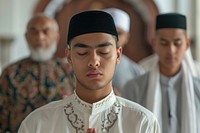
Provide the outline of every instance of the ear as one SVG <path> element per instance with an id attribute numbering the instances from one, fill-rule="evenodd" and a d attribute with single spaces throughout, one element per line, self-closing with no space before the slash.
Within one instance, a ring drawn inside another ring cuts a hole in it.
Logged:
<path id="1" fill-rule="evenodd" d="M 122 47 L 118 47 L 120 48 L 117 48 L 117 57 L 116 64 L 119 64 L 120 63 L 120 59 L 122 54 Z"/>
<path id="2" fill-rule="evenodd" d="M 186 41 L 186 49 L 188 49 L 189 48 L 191 43 L 191 39 L 189 38 L 187 38 Z"/>
<path id="3" fill-rule="evenodd" d="M 71 57 L 71 52 L 69 48 L 66 48 L 65 51 L 65 56 L 66 56 L 69 63 L 72 64 Z"/>

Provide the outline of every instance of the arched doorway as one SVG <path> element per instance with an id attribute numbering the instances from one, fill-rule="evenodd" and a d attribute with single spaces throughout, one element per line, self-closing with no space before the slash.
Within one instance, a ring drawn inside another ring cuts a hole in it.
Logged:
<path id="1" fill-rule="evenodd" d="M 56 56 L 60 57 L 64 57 L 64 51 L 66 47 L 67 43 L 67 33 L 69 21 L 72 15 L 73 15 L 81 11 L 92 9 L 102 9 L 112 7 L 119 8 L 125 11 L 130 15 L 131 19 L 131 28 L 130 33 L 131 31 L 130 39 L 128 43 L 124 48 L 124 49 L 123 53 L 133 60 L 137 62 L 145 57 L 153 53 L 152 49 L 150 45 L 150 41 L 154 33 L 154 20 L 155 16 L 158 12 L 158 11 L 153 1 L 154 0 L 83 0 L 59 0 L 61 1 L 55 0 L 40 0 L 37 4 L 34 13 L 43 12 L 44 12 L 54 17 L 57 21 L 60 27 L 61 38 L 58 47 L 57 51 Z"/>

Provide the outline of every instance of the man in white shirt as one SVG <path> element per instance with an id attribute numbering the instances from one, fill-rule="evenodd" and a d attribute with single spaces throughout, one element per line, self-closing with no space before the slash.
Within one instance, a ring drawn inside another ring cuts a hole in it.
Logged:
<path id="1" fill-rule="evenodd" d="M 162 14 L 157 16 L 156 23 L 156 35 L 154 39 L 152 45 L 158 57 L 157 63 L 152 63 L 151 68 L 149 72 L 135 79 L 129 81 L 126 85 L 123 93 L 123 97 L 127 98 L 140 104 L 152 111 L 157 117 L 159 121 L 163 133 L 200 133 L 200 115 L 196 112 L 200 112 L 200 79 L 196 77 L 188 70 L 188 66 L 184 59 L 185 54 L 188 49 L 190 45 L 189 41 L 187 37 L 186 28 L 186 17 L 183 15 L 175 13 L 168 13 L 166 14 Z"/>
<path id="2" fill-rule="evenodd" d="M 108 13 L 101 11 L 97 11 L 87 11 L 79 13 L 73 16 L 70 21 L 68 33 L 68 43 L 69 49 L 66 50 L 66 54 L 70 63 L 72 64 L 76 79 L 76 89 L 74 94 L 60 101 L 54 102 L 40 108 L 30 114 L 22 123 L 19 130 L 19 133 L 47 133 L 51 132 L 66 133 L 140 133 L 158 133 L 160 132 L 158 123 L 154 115 L 149 111 L 140 105 L 114 95 L 112 85 L 112 80 L 116 64 L 119 63 L 122 50 L 122 47 L 117 47 L 118 35 L 112 18 Z"/>

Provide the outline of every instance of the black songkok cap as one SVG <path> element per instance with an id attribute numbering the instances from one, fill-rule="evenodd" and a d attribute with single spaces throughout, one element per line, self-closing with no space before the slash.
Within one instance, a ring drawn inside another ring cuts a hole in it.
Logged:
<path id="1" fill-rule="evenodd" d="M 162 14 L 157 16 L 156 21 L 156 30 L 164 28 L 177 28 L 186 30 L 187 26 L 186 21 L 186 17 L 183 15 L 176 13 L 168 13 L 166 14 Z"/>
<path id="2" fill-rule="evenodd" d="M 79 13 L 73 16 L 70 21 L 68 31 L 68 45 L 71 40 L 72 39 L 77 36 L 84 34 L 90 33 L 94 33 L 101 32 L 110 34 L 116 36 L 116 37 L 118 41 L 118 34 L 115 26 L 114 21 L 111 15 L 105 12 L 97 10 L 90 10 L 92 11 L 87 11 Z"/>

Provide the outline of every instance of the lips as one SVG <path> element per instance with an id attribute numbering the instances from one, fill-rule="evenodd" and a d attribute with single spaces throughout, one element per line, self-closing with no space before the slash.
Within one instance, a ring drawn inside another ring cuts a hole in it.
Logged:
<path id="1" fill-rule="evenodd" d="M 98 78 L 102 76 L 103 74 L 101 72 L 97 71 L 89 71 L 86 75 L 87 77 L 92 78 Z"/>
<path id="2" fill-rule="evenodd" d="M 33 45 L 36 47 L 43 47 L 47 44 L 43 41 L 38 41 Z"/>
<path id="3" fill-rule="evenodd" d="M 165 58 L 167 59 L 165 60 L 170 61 L 176 61 L 176 57 L 172 56 L 169 56 Z"/>

